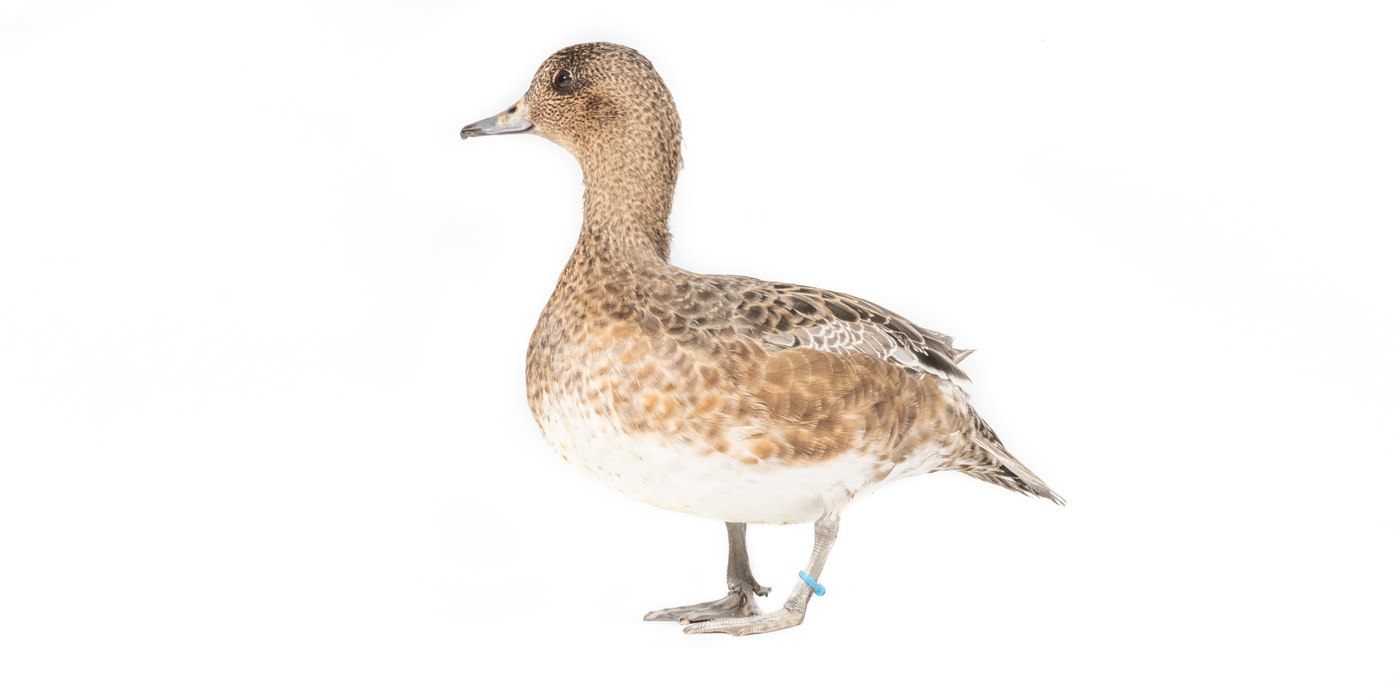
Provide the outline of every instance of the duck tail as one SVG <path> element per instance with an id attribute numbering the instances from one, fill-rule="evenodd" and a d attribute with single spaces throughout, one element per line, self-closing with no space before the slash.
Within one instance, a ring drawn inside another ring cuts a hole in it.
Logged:
<path id="1" fill-rule="evenodd" d="M 995 470 L 967 472 L 970 476 L 1030 496 L 1039 496 L 1062 506 L 1066 505 L 1064 499 L 1057 494 L 1042 480 L 1009 453 L 991 428 L 969 406 L 974 424 L 972 442 L 981 453 L 981 463 L 986 466 L 995 467 Z"/>

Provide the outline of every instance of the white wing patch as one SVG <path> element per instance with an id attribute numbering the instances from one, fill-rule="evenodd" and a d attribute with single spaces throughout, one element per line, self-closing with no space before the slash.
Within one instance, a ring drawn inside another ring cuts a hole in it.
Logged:
<path id="1" fill-rule="evenodd" d="M 917 371 L 941 377 L 966 390 L 970 390 L 970 383 L 965 377 L 952 375 L 925 362 L 881 326 L 862 322 L 858 323 L 836 322 L 795 329 L 789 332 L 764 336 L 763 340 L 775 346 L 786 348 L 802 346 L 822 351 L 845 355 L 864 354 Z"/>

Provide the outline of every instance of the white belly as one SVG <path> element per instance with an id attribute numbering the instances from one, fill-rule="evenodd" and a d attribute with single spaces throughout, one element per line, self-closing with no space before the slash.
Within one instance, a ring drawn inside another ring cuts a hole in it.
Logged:
<path id="1" fill-rule="evenodd" d="M 730 522 L 782 524 L 812 522 L 825 512 L 836 511 L 880 485 L 909 474 L 908 463 L 900 469 L 883 469 L 876 459 L 856 452 L 816 464 L 792 466 L 774 461 L 745 464 L 742 458 L 723 453 L 704 454 L 684 443 L 659 434 L 631 435 L 622 432 L 613 422 L 593 413 L 576 410 L 543 411 L 538 417 L 546 440 L 574 467 L 592 479 L 633 498 L 658 507 Z"/>

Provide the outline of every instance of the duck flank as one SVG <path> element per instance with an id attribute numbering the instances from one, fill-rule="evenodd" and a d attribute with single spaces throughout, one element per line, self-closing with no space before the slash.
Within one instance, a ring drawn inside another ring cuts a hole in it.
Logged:
<path id="1" fill-rule="evenodd" d="M 817 581 L 835 538 L 842 509 L 876 489 L 903 478 L 936 471 L 958 471 L 1014 491 L 1064 503 L 1043 481 L 1013 457 L 969 403 L 970 379 L 957 364 L 972 351 L 955 349 L 951 337 L 919 326 L 888 309 L 847 294 L 744 277 L 693 273 L 671 264 L 668 220 L 680 165 L 681 123 L 670 92 L 649 60 L 633 49 L 606 42 L 568 46 L 544 61 L 522 99 L 506 111 L 463 128 L 462 138 L 521 133 L 539 135 L 569 150 L 581 165 L 586 190 L 579 238 L 529 342 L 526 376 L 527 400 L 546 441 L 586 476 L 650 505 L 726 521 L 730 548 L 727 595 L 717 601 L 654 611 L 644 619 L 680 621 L 688 633 L 725 632 L 736 636 L 782 630 L 802 623 L 813 589 L 801 580 L 780 609 L 763 614 L 754 599 L 770 591 L 753 580 L 744 544 L 747 523 L 815 523 L 816 539 L 806 573 Z"/>

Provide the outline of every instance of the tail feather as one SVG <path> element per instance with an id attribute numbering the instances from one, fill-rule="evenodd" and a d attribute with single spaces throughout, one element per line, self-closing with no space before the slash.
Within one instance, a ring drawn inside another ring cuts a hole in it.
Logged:
<path id="1" fill-rule="evenodd" d="M 1009 454 L 993 430 L 973 410 L 974 428 L 972 442 L 985 453 L 985 463 L 1000 468 L 996 471 L 979 471 L 967 472 L 971 476 L 1028 495 L 1038 496 L 1050 500 L 1058 505 L 1065 505 L 1064 499 L 1057 494 L 1043 481 L 1030 470 Z"/>
<path id="2" fill-rule="evenodd" d="M 1045 498 L 1061 506 L 1065 505 L 1065 501 L 1031 471 L 1002 449 L 978 436 L 973 436 L 973 442 L 984 451 L 1001 467 L 1000 472 L 969 472 L 970 476 L 1026 494 Z"/>

